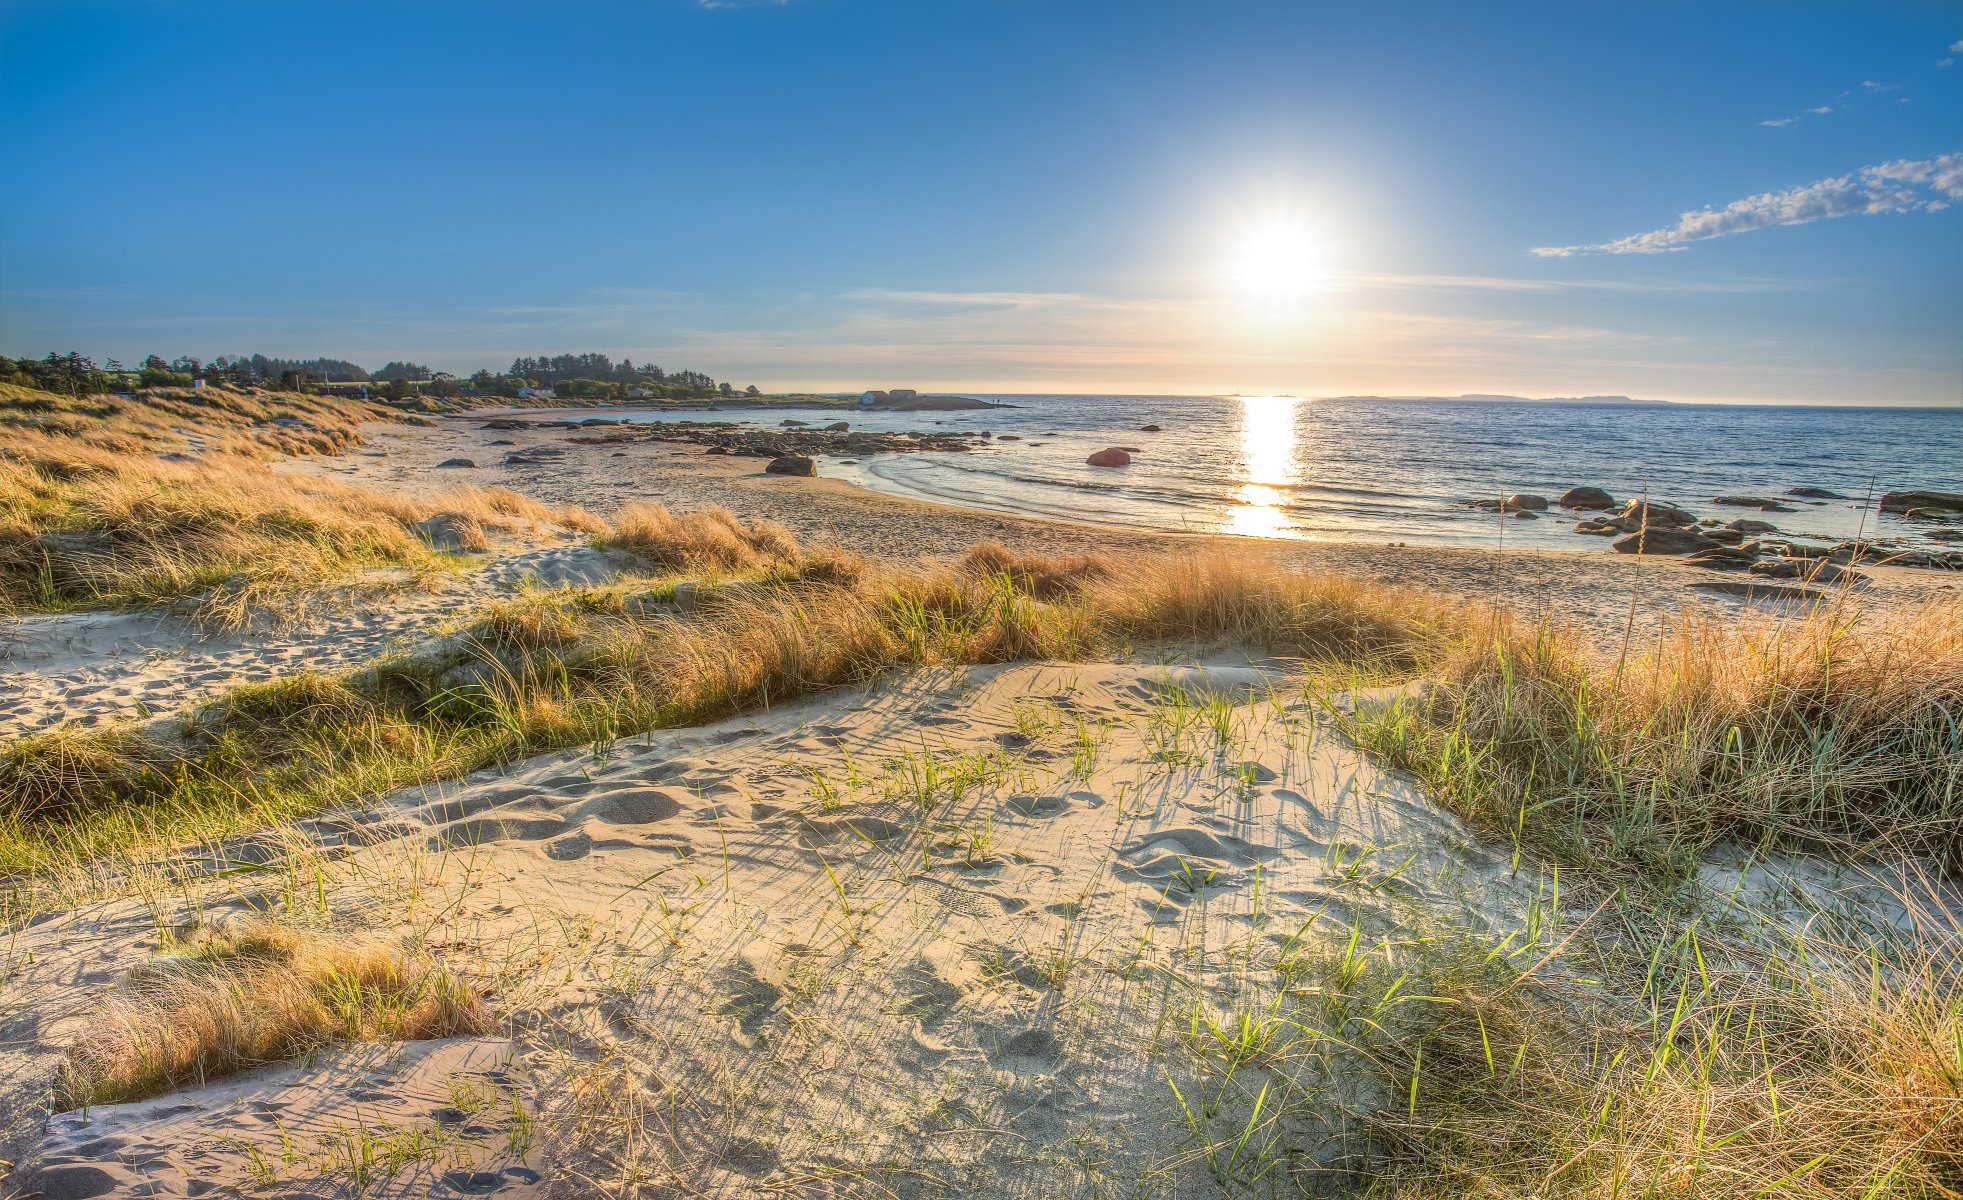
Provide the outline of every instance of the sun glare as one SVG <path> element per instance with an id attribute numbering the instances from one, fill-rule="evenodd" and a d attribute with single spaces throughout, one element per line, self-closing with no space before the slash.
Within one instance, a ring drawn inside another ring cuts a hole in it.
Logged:
<path id="1" fill-rule="evenodd" d="M 1252 298 L 1268 302 L 1280 302 L 1298 299 L 1321 286 L 1326 266 L 1322 247 L 1312 232 L 1300 224 L 1284 221 L 1273 221 L 1250 227 L 1244 232 L 1233 263 L 1233 276 L 1239 287 Z"/>

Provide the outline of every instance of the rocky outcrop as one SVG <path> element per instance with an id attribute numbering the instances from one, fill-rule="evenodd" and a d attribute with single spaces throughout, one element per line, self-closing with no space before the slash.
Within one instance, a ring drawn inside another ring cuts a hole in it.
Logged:
<path id="1" fill-rule="evenodd" d="M 1844 580 L 1858 582 L 1867 578 L 1859 572 L 1826 559 L 1806 559 L 1782 558 L 1755 562 L 1748 567 L 1749 574 L 1771 578 L 1794 579 L 1817 583 L 1836 583 Z"/>
<path id="2" fill-rule="evenodd" d="M 1612 543 L 1612 548 L 1620 553 L 1680 556 L 1714 548 L 1718 544 L 1693 529 L 1654 525 L 1625 536 Z"/>
<path id="3" fill-rule="evenodd" d="M 1776 526 L 1771 523 L 1759 520 L 1747 518 L 1740 518 L 1726 523 L 1723 528 L 1745 534 L 1757 534 L 1777 532 Z"/>
<path id="4" fill-rule="evenodd" d="M 772 459 L 765 467 L 765 472 L 770 474 L 805 477 L 816 477 L 815 462 L 807 456 L 788 455 Z"/>
<path id="5" fill-rule="evenodd" d="M 1827 489 L 1813 486 L 1801 486 L 1788 489 L 1787 495 L 1800 498 L 1826 500 L 1844 500 L 1852 498 Z"/>
<path id="6" fill-rule="evenodd" d="M 454 457 L 437 464 L 437 468 L 477 468 L 477 463 L 468 457 Z"/>
<path id="7" fill-rule="evenodd" d="M 1123 448 L 1109 447 L 1091 454 L 1086 460 L 1088 465 L 1096 467 L 1114 468 L 1129 465 L 1132 456 Z"/>
<path id="8" fill-rule="evenodd" d="M 1714 546 L 1694 551 L 1685 557 L 1685 561 L 1696 565 L 1719 569 L 1745 569 L 1758 560 L 1760 548 L 1755 542 Z"/>
<path id="9" fill-rule="evenodd" d="M 1578 511 L 1588 511 L 1607 510 L 1616 507 L 1616 501 L 1607 491 L 1595 487 L 1583 486 L 1569 489 L 1561 495 L 1558 502 L 1561 507 Z"/>
<path id="10" fill-rule="evenodd" d="M 1720 506 L 1756 508 L 1761 511 L 1784 512 L 1793 512 L 1798 510 L 1773 498 L 1732 495 L 1714 497 L 1712 503 Z"/>
<path id="11" fill-rule="evenodd" d="M 1620 519 L 1633 527 L 1647 526 L 1653 529 L 1661 527 L 1688 528 L 1697 525 L 1697 518 L 1690 512 L 1664 502 L 1630 499 L 1623 505 L 1618 514 Z"/>
<path id="12" fill-rule="evenodd" d="M 1942 517 L 1953 513 L 1963 513 L 1963 494 L 1930 491 L 1905 490 L 1887 492 L 1880 498 L 1880 512 L 1912 516 Z"/>

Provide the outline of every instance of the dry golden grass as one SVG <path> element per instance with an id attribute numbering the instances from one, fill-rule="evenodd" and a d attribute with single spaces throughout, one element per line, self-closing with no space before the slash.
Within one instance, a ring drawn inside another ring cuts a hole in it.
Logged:
<path id="1" fill-rule="evenodd" d="M 596 544 L 633 552 L 657 568 L 667 570 L 717 569 L 727 571 L 767 568 L 798 559 L 802 554 L 796 539 L 780 525 L 763 520 L 746 525 L 725 509 L 715 508 L 676 515 L 659 503 L 635 503 L 624 506 L 611 522 L 611 528 L 596 538 Z"/>
<path id="2" fill-rule="evenodd" d="M 1592 864 L 1633 863 L 1671 875 L 1688 871 L 1701 850 L 1719 839 L 1797 847 L 1849 857 L 1904 851 L 1963 866 L 1963 604 L 1948 601 L 1903 614 L 1862 614 L 1826 605 L 1801 620 L 1742 619 L 1724 624 L 1688 617 L 1655 645 L 1611 654 L 1551 628 L 1465 643 L 1427 668 L 1437 681 L 1424 697 L 1365 714 L 1353 730 L 1366 744 L 1419 773 L 1450 801 L 1490 827 L 1521 831 L 1563 860 Z"/>
<path id="3" fill-rule="evenodd" d="M 1735 1200 L 1774 1195 L 1822 1200 L 1850 1197 L 1950 1197 L 1963 1182 L 1963 977 L 1959 977 L 1957 914 L 1931 911 L 1912 929 L 1851 929 L 1824 913 L 1800 928 L 1771 922 L 1755 925 L 1756 946 L 1678 921 L 1651 946 L 1633 945 L 1619 967 L 1590 962 L 1576 969 L 1596 983 L 1497 977 L 1490 970 L 1429 972 L 1419 963 L 1411 983 L 1440 1003 L 1404 1026 L 1377 1030 L 1372 1064 L 1400 1103 L 1371 1117 L 1377 1163 L 1373 1195 L 1404 1197 L 1706 1197 Z"/>
<path id="4" fill-rule="evenodd" d="M 187 444 L 181 435 L 159 426 L 170 411 L 146 408 L 74 429 L 60 421 L 18 419 L 0 425 L 0 611 L 159 604 L 192 598 L 201 617 L 222 627 L 243 624 L 256 614 L 365 567 L 386 565 L 426 571 L 441 564 L 416 523 L 447 513 L 459 549 L 484 549 L 486 529 L 521 530 L 555 525 L 591 531 L 598 523 L 576 511 L 551 508 L 504 489 L 462 489 L 436 500 L 405 500 L 303 475 L 276 475 L 260 457 L 267 452 L 336 452 L 357 437 L 354 424 L 301 428 L 276 424 L 218 425 L 197 456 L 160 448 Z M 331 411 L 346 423 L 375 416 L 365 409 Z M 249 397 L 260 410 L 280 410 L 275 402 Z M 86 407 L 88 399 L 59 403 Z"/>
<path id="5" fill-rule="evenodd" d="M 1445 598 L 1334 576 L 1297 574 L 1223 553 L 1050 561 L 983 546 L 958 563 L 907 569 L 873 566 L 728 517 L 639 513 L 635 551 L 677 569 L 737 576 L 697 581 L 685 605 L 671 581 L 531 594 L 487 608 L 427 649 L 338 679 L 306 674 L 235 691 L 190 722 L 186 743 L 168 748 L 121 731 L 65 733 L 0 767 L 0 801 L 59 796 L 0 835 L 0 864 L 32 872 L 117 847 L 214 838 L 252 823 L 570 746 L 696 721 L 917 665 L 1128 655 L 1164 645 L 1250 644 L 1367 671 L 1430 675 L 1427 693 L 1350 718 L 1356 736 L 1411 766 L 1475 823 L 1630 883 L 1614 911 L 1627 933 L 1578 940 L 1553 962 L 1526 972 L 1489 948 L 1385 951 L 1373 987 L 1410 996 L 1348 1045 L 1394 1101 L 1366 1116 L 1369 1187 L 1386 1197 L 1949 1196 L 1963 1192 L 1963 933 L 1934 913 L 1909 937 L 1820 920 L 1752 942 L 1642 903 L 1681 886 L 1700 851 L 1721 839 L 1814 849 L 1849 858 L 1902 848 L 1956 862 L 1963 697 L 1963 611 L 1953 604 L 1886 621 L 1827 609 L 1802 622 L 1686 625 L 1655 645 L 1613 655 Z M 74 1061 L 70 1097 L 133 1095 L 344 1036 L 385 1037 L 482 1020 L 461 1000 L 421 1017 L 425 997 L 369 949 L 332 967 L 297 968 L 304 956 L 233 949 L 132 982 L 125 1011 Z M 373 1011 L 334 1003 L 349 977 L 375 981 Z M 1302 1003 L 1342 1000 L 1327 980 L 1299 991 Z"/>
<path id="6" fill-rule="evenodd" d="M 62 1109 L 135 1100 L 257 1066 L 297 1059 L 339 1042 L 415 1040 L 479 1032 L 488 1027 L 488 1014 L 476 992 L 429 961 L 388 946 L 261 918 L 226 930 L 205 930 L 135 970 L 74 1046 L 59 1082 L 56 1103 Z"/>

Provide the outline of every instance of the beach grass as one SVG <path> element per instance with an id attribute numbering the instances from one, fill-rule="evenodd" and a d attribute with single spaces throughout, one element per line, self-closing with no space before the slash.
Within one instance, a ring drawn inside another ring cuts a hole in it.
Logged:
<path id="1" fill-rule="evenodd" d="M 209 840 L 259 823 L 566 747 L 603 744 L 650 729 L 686 725 L 919 666 L 1129 655 L 1157 645 L 1257 646 L 1372 678 L 1426 676 L 1424 688 L 1339 714 L 1356 740 L 1419 775 L 1441 799 L 1488 831 L 1561 862 L 1680 882 L 1714 843 L 1826 851 L 1847 859 L 1887 851 L 1953 856 L 1963 825 L 1963 750 L 1955 715 L 1963 709 L 1963 639 L 1953 605 L 1886 622 L 1823 611 L 1805 620 L 1719 627 L 1691 620 L 1651 647 L 1612 658 L 1549 626 L 1524 627 L 1453 599 L 1331 575 L 1300 574 L 1218 552 L 1058 563 L 983 546 L 956 563 L 908 568 L 866 563 L 834 549 L 805 550 L 781 530 L 712 511 L 681 516 L 644 508 L 609 538 L 659 566 L 658 576 L 604 587 L 539 591 L 482 608 L 428 646 L 333 679 L 305 673 L 238 689 L 206 706 L 171 736 L 122 725 L 21 738 L 0 756 L 0 867 L 28 873 L 135 846 Z"/>
<path id="2" fill-rule="evenodd" d="M 293 920 L 262 917 L 166 938 L 158 953 L 135 968 L 73 1046 L 56 1087 L 55 1111 L 137 1100 L 266 1064 L 295 1060 L 337 1043 L 437 1038 L 482 1031 L 489 1026 L 485 1004 L 472 988 L 427 957 L 352 934 Z"/>
<path id="3" fill-rule="evenodd" d="M 1747 617 L 1725 623 L 1687 616 L 1652 644 L 1608 652 L 1547 625 L 1501 638 L 1466 640 L 1426 668 L 1430 684 L 1421 693 L 1363 707 L 1343 721 L 1357 741 L 1421 777 L 1431 792 L 1486 828 L 1512 836 L 1553 861 L 1667 877 L 1686 877 L 1715 843 L 1808 850 L 1848 860 L 1902 854 L 1933 859 L 1952 869 L 1963 864 L 1963 615 L 1953 602 L 1893 615 L 1860 614 L 1834 604 L 1785 620 Z"/>
<path id="4" fill-rule="evenodd" d="M 396 498 L 317 477 L 272 472 L 269 456 L 341 452 L 358 441 L 360 422 L 401 415 L 374 405 L 283 393 L 257 396 L 219 391 L 69 399 L 9 388 L 0 411 L 0 613 L 184 605 L 208 625 L 234 629 L 279 606 L 287 609 L 320 586 L 378 567 L 422 573 L 443 569 L 443 551 L 486 549 L 485 531 L 598 526 L 577 511 L 553 508 L 504 489 L 460 489 L 434 500 Z M 428 537 L 417 525 L 443 516 L 443 538 Z M 188 436 L 180 423 L 195 420 L 200 433 Z"/>
<path id="5" fill-rule="evenodd" d="M 882 567 L 830 549 L 803 550 L 779 531 L 747 526 L 733 542 L 727 513 L 670 518 L 658 547 L 645 521 L 636 536 L 655 562 L 703 571 L 683 592 L 672 577 L 535 593 L 488 605 L 424 648 L 333 679 L 303 673 L 237 689 L 203 707 L 180 726 L 71 729 L 16 740 L 0 751 L 0 871 L 28 875 L 67 868 L 130 847 L 206 842 L 306 811 L 572 746 L 603 744 L 641 731 L 694 723 L 916 666 L 1084 658 L 1163 642 L 1248 641 L 1323 662 L 1407 672 L 1426 658 L 1429 644 L 1469 620 L 1459 602 L 1422 593 L 1382 590 L 1342 577 L 1283 573 L 1225 555 L 1137 559 L 1042 600 L 1016 584 L 1047 567 L 1034 563 L 1003 573 L 996 549 L 942 567 Z M 751 556 L 748 574 L 719 572 L 734 544 Z"/>

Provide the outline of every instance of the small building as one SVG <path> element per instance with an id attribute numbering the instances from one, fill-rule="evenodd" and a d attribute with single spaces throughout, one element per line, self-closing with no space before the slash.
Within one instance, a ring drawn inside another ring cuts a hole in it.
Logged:
<path id="1" fill-rule="evenodd" d="M 860 396 L 860 404 L 868 406 L 887 402 L 889 398 L 889 393 L 881 390 L 867 390 Z"/>
<path id="2" fill-rule="evenodd" d="M 893 389 L 888 393 L 890 402 L 897 403 L 913 402 L 917 397 L 917 392 L 913 389 Z"/>
<path id="3" fill-rule="evenodd" d="M 518 397 L 522 399 L 556 399 L 556 393 L 554 389 L 549 387 L 542 387 L 538 388 L 519 388 Z"/>
<path id="4" fill-rule="evenodd" d="M 645 399 L 652 398 L 653 393 L 650 389 L 643 387 L 635 387 L 630 389 L 627 394 L 628 398 L 633 399 Z"/>

